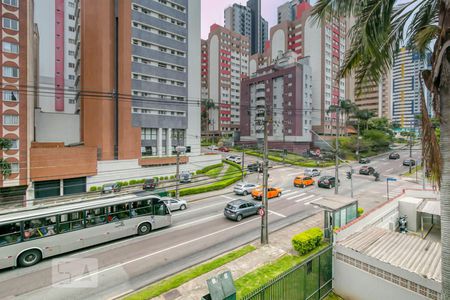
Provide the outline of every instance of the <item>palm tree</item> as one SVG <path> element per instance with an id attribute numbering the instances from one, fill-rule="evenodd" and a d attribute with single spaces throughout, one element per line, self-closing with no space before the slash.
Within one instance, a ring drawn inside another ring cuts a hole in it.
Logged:
<path id="1" fill-rule="evenodd" d="M 360 110 L 356 111 L 355 116 L 359 123 L 361 124 L 365 124 L 365 129 L 368 130 L 368 120 L 374 117 L 374 113 L 371 111 L 367 109 L 363 109 L 365 110 Z"/>
<path id="2" fill-rule="evenodd" d="M 210 117 L 210 111 L 216 108 L 215 104 L 212 99 L 208 98 L 204 98 L 201 102 L 201 121 L 203 129 L 203 132 L 207 132 L 209 131 Z"/>
<path id="3" fill-rule="evenodd" d="M 440 142 L 440 149 L 436 134 L 429 117 L 422 91 L 422 145 L 427 167 L 432 173 L 433 183 L 440 187 L 442 251 L 442 299 L 450 299 L 450 163 L 450 107 L 450 0 L 411 0 L 407 2 L 396 0 L 319 0 L 313 9 L 313 13 L 319 22 L 325 20 L 332 15 L 339 17 L 355 17 L 355 24 L 350 31 L 351 43 L 338 77 L 343 78 L 354 72 L 357 87 L 361 88 L 364 83 L 378 82 L 384 73 L 392 67 L 395 56 L 400 46 L 406 42 L 408 46 L 422 55 L 434 44 L 431 57 L 432 69 L 422 73 L 425 84 L 432 94 L 433 98 L 433 109 L 440 122 L 441 133 Z"/>

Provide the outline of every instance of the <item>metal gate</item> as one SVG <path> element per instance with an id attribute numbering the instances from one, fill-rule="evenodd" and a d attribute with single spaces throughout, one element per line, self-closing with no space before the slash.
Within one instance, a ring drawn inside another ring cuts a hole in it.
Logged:
<path id="1" fill-rule="evenodd" d="M 79 177 L 81 178 L 76 178 L 64 179 L 63 182 L 64 191 L 64 195 L 77 194 L 86 192 L 86 177 Z"/>
<path id="2" fill-rule="evenodd" d="M 60 196 L 60 180 L 52 180 L 50 181 L 46 181 L 34 182 L 35 196 L 36 199 L 41 198 Z"/>

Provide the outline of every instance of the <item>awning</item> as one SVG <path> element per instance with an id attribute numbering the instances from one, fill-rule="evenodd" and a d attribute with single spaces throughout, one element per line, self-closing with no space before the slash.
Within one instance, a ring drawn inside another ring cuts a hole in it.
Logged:
<path id="1" fill-rule="evenodd" d="M 429 214 L 434 215 L 440 216 L 441 212 L 440 207 L 440 201 L 432 200 L 428 199 L 424 199 L 424 200 L 417 209 L 418 212 L 425 213 Z"/>

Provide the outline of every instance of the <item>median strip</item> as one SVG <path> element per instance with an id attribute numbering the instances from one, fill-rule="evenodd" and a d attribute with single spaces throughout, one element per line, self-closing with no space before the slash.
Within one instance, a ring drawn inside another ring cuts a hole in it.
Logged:
<path id="1" fill-rule="evenodd" d="M 149 286 L 125 298 L 126 300 L 143 299 L 150 299 L 161 295 L 164 293 L 176 288 L 193 279 L 220 267 L 257 249 L 252 245 L 248 245 L 244 247 L 228 253 L 220 257 L 195 267 L 186 270 L 182 272 L 163 280 Z"/>

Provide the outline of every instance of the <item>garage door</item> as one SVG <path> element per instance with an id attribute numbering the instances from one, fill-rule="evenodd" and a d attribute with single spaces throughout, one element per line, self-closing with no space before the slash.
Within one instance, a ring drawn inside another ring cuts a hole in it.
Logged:
<path id="1" fill-rule="evenodd" d="M 53 180 L 51 181 L 46 181 L 36 182 L 34 183 L 35 193 L 35 197 L 36 199 L 40 198 L 51 197 L 60 196 L 60 180 Z"/>
<path id="2" fill-rule="evenodd" d="M 79 178 L 63 179 L 64 191 L 64 195 L 66 195 L 82 193 L 86 192 L 86 177 L 83 177 Z"/>

